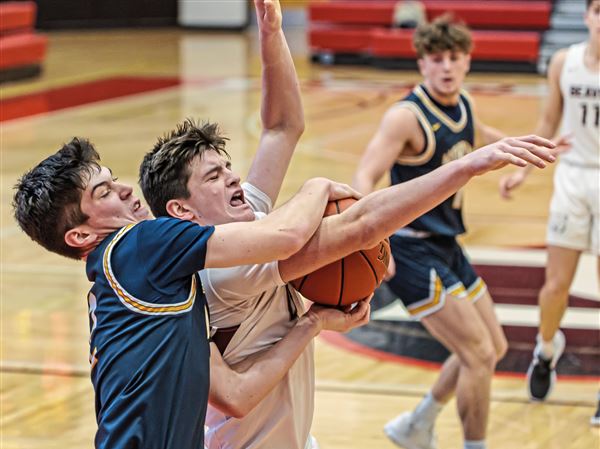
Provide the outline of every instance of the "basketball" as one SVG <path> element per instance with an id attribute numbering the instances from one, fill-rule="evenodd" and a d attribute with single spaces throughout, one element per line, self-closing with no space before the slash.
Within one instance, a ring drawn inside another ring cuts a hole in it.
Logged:
<path id="1" fill-rule="evenodd" d="M 390 255 L 390 248 L 388 238 L 372 248 L 358 251 L 291 282 L 295 289 L 308 299 L 319 304 L 334 306 L 345 306 L 365 298 L 371 294 L 380 284 L 386 272 Z M 327 205 L 324 216 L 328 216 L 340 213 L 356 202 L 354 198 L 348 198 L 331 202 Z"/>

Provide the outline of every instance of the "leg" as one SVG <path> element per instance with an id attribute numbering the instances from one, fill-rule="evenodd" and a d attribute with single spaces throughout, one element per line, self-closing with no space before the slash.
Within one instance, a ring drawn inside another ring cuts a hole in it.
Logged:
<path id="1" fill-rule="evenodd" d="M 430 332 L 434 336 L 456 355 L 459 365 L 457 385 L 456 389 L 458 410 L 463 424 L 464 436 L 466 440 L 481 440 L 485 439 L 489 406 L 490 384 L 496 362 L 496 354 L 490 333 L 486 330 L 486 325 L 472 303 L 460 299 L 448 298 L 444 307 L 439 311 L 427 317 L 423 318 L 422 322 Z"/>
<path id="2" fill-rule="evenodd" d="M 548 256 L 545 282 L 539 294 L 540 318 L 540 334 L 543 341 L 551 342 L 559 326 L 567 306 L 569 290 L 575 274 L 581 251 L 550 245 L 548 248 Z"/>
<path id="3" fill-rule="evenodd" d="M 507 341 L 501 326 L 498 321 L 493 306 L 493 301 L 487 291 L 480 299 L 475 302 L 475 307 L 479 314 L 483 320 L 490 335 L 495 349 L 497 361 L 501 360 L 506 353 L 508 346 Z M 460 361 L 456 355 L 452 354 L 446 361 L 441 370 L 440 375 L 433 386 L 431 392 L 434 399 L 440 403 L 445 404 L 453 397 L 458 379 L 458 375 L 460 367 Z"/>

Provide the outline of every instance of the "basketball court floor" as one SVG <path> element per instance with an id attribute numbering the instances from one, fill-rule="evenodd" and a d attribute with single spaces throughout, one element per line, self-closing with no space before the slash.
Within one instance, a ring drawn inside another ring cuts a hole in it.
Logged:
<path id="1" fill-rule="evenodd" d="M 206 33 L 174 30 L 132 31 L 50 33 L 49 52 L 41 78 L 2 86 L 0 119 L 1 205 L 0 217 L 1 241 L 0 446 L 4 449 L 91 449 L 95 427 L 93 393 L 89 378 L 86 294 L 89 287 L 82 264 L 46 253 L 20 232 L 11 216 L 12 187 L 20 175 L 75 135 L 90 137 L 100 151 L 104 162 L 123 181 L 136 185 L 138 164 L 158 136 L 188 116 L 219 122 L 231 140 L 228 145 L 235 170 L 245 175 L 259 139 L 260 63 L 255 34 Z M 543 248 L 547 211 L 552 185 L 552 169 L 536 172 L 510 203 L 501 200 L 496 190 L 500 172 L 476 179 L 466 189 L 466 219 L 470 230 L 464 241 L 476 265 L 486 272 L 493 293 L 499 297 L 498 311 L 516 357 L 494 378 L 489 429 L 489 448 L 584 449 L 600 447 L 600 431 L 589 426 L 600 385 L 600 301 L 594 258 L 584 257 L 573 289 L 574 307 L 567 316 L 568 362 L 549 402 L 532 404 L 527 399 L 522 371 L 528 360 L 537 318 L 535 299 L 545 255 Z M 351 335 L 324 334 L 316 340 L 317 386 L 313 432 L 324 449 L 393 448 L 381 432 L 384 422 L 415 405 L 436 377 L 438 360 L 426 354 L 398 351 L 386 343 L 397 329 L 419 333 L 392 301 L 378 308 L 369 327 Z M 370 68 L 311 65 L 302 29 L 289 29 L 287 33 L 301 82 L 307 126 L 284 184 L 281 202 L 290 197 L 306 178 L 320 175 L 349 183 L 359 157 L 387 107 L 406 93 L 419 79 L 417 73 L 381 71 Z M 512 136 L 532 132 L 546 91 L 544 79 L 536 75 L 471 74 L 466 84 L 476 101 L 480 119 Z M 441 448 L 459 448 L 463 439 L 453 402 L 442 412 L 437 428 Z"/>

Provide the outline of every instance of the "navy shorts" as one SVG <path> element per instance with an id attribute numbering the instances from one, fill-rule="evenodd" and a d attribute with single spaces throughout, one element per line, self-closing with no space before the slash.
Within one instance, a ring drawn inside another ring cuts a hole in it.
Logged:
<path id="1" fill-rule="evenodd" d="M 394 235 L 390 238 L 391 249 L 396 265 L 396 276 L 387 282 L 392 291 L 399 297 L 410 314 L 416 318 L 421 318 L 431 314 L 442 308 L 448 295 L 458 298 L 476 301 L 486 292 L 487 288 L 484 282 L 476 273 L 454 237 L 438 236 L 419 238 Z"/>

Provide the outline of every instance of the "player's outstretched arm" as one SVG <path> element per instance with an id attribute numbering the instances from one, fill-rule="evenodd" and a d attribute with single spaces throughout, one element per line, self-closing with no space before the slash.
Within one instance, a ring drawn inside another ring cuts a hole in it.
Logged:
<path id="1" fill-rule="evenodd" d="M 529 163 L 541 168 L 555 159 L 551 153 L 554 143 L 536 136 L 526 136 L 515 138 L 506 138 L 471 153 L 458 160 L 449 163 L 421 177 L 371 193 L 340 214 L 325 218 L 306 246 L 290 258 L 279 262 L 280 275 L 284 281 L 290 281 L 360 249 L 373 247 L 381 240 L 442 202 L 464 186 L 472 177 L 501 168 L 509 164 L 524 166 Z"/>
<path id="2" fill-rule="evenodd" d="M 314 306 L 298 320 L 296 324 L 283 339 L 271 348 L 255 357 L 251 357 L 238 366 L 230 368 L 223 359 L 215 345 L 211 344 L 210 376 L 211 380 L 209 402 L 228 416 L 241 418 L 253 409 L 277 384 L 286 374 L 311 340 L 322 330 L 330 330 L 345 332 L 368 323 L 370 311 L 369 301 L 362 301 L 348 313 L 335 309 Z"/>
<path id="3" fill-rule="evenodd" d="M 247 180 L 269 196 L 274 205 L 277 198 L 286 172 L 297 143 L 304 129 L 304 116 L 298 81 L 293 61 L 283 32 L 281 28 L 282 20 L 281 8 L 278 0 L 255 0 L 257 19 L 259 30 L 262 65 L 262 88 L 261 117 L 263 129 L 257 151 L 248 174 Z"/>
<path id="4" fill-rule="evenodd" d="M 214 233 L 208 241 L 204 268 L 220 268 L 251 264 L 258 264 L 288 258 L 304 246 L 320 224 L 327 202 L 332 200 L 359 195 L 348 186 L 331 181 L 325 178 L 314 178 L 307 181 L 296 195 L 289 201 L 263 219 L 249 222 L 235 222 L 216 226 Z"/>

